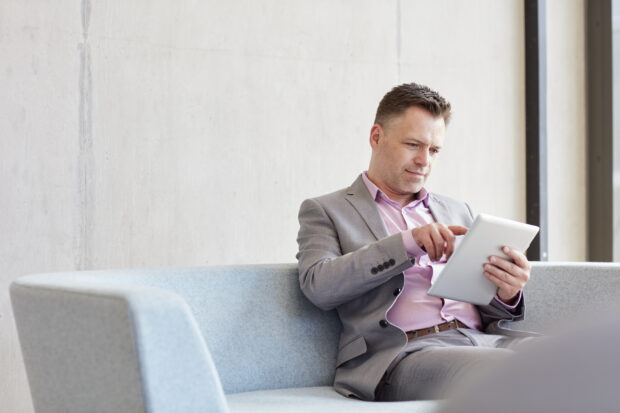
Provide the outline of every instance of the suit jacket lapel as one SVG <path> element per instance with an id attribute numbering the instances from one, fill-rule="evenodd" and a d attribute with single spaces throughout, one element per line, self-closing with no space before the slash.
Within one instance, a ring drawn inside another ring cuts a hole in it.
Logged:
<path id="1" fill-rule="evenodd" d="M 435 222 L 447 223 L 451 222 L 451 216 L 445 204 L 436 198 L 433 194 L 429 194 L 429 198 L 428 205 L 429 209 L 435 220 Z"/>
<path id="2" fill-rule="evenodd" d="M 357 211 L 365 222 L 377 240 L 383 239 L 389 235 L 373 199 L 370 194 L 360 175 L 348 189 L 347 192 L 346 199 Z"/>

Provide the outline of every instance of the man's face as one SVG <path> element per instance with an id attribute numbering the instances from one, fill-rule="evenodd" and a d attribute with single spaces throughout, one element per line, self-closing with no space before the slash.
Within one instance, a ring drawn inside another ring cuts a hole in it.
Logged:
<path id="1" fill-rule="evenodd" d="M 412 106 L 402 114 L 389 119 L 384 126 L 374 125 L 371 131 L 370 141 L 373 151 L 368 174 L 369 178 L 387 195 L 392 199 L 404 205 L 411 201 L 413 197 L 422 187 L 430 173 L 433 163 L 443 144 L 446 129 L 444 119 L 440 116 L 436 117 L 426 110 L 417 106 Z"/>

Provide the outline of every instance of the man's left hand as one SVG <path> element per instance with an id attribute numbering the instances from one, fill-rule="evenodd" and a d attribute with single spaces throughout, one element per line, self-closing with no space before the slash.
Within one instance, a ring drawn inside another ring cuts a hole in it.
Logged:
<path id="1" fill-rule="evenodd" d="M 511 248 L 503 247 L 502 250 L 506 255 L 514 260 L 514 263 L 508 260 L 497 256 L 493 256 L 489 257 L 489 262 L 484 264 L 484 275 L 498 287 L 497 295 L 505 304 L 513 305 L 520 291 L 524 288 L 530 277 L 531 265 L 524 254 Z"/>

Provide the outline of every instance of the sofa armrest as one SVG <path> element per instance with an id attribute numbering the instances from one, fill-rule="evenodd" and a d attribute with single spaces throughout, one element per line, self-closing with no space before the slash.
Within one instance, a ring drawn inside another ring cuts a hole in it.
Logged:
<path id="1" fill-rule="evenodd" d="M 220 380 L 208 350 L 185 301 L 175 294 L 164 290 L 143 286 L 97 283 L 71 280 L 64 282 L 56 276 L 40 275 L 21 278 L 11 285 L 11 299 L 36 412 L 77 412 L 92 411 L 115 412 L 168 412 L 172 411 L 195 412 L 228 412 L 227 406 Z"/>

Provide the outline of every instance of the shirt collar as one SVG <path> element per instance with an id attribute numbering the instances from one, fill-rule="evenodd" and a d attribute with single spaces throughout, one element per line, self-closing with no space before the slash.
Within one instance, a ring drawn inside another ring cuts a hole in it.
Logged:
<path id="1" fill-rule="evenodd" d="M 362 172 L 362 178 L 373 200 L 377 201 L 381 197 L 393 203 L 398 203 L 392 200 L 385 194 L 369 179 L 367 175 L 367 171 Z M 426 208 L 428 208 L 429 194 L 427 190 L 423 186 L 420 191 L 414 194 L 414 200 L 407 204 L 404 208 L 417 206 L 421 201 Z"/>

